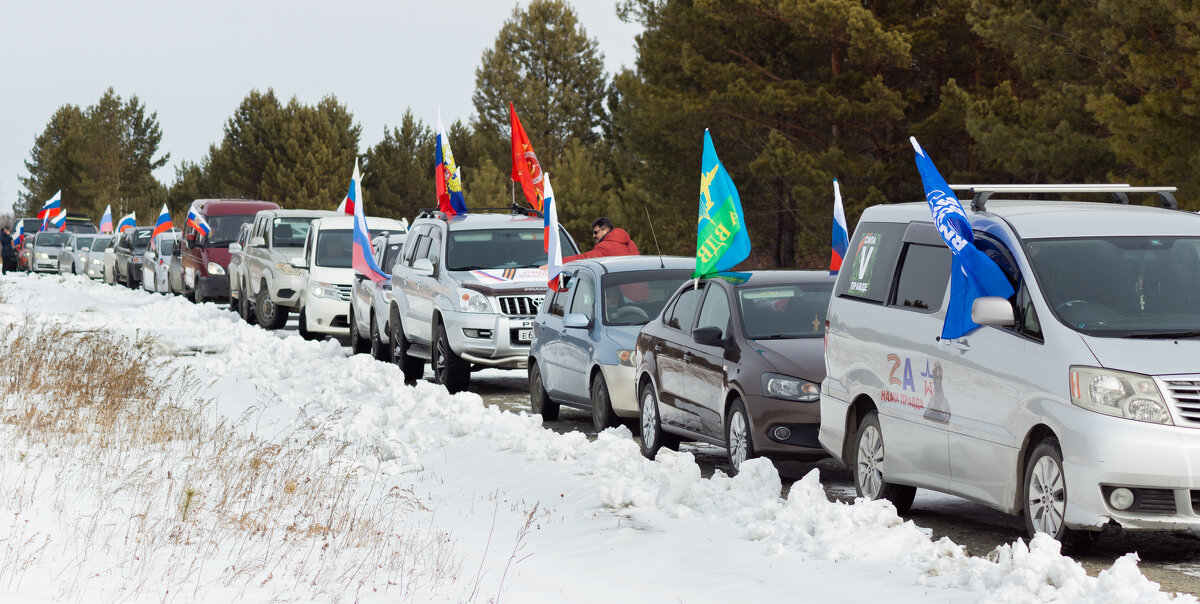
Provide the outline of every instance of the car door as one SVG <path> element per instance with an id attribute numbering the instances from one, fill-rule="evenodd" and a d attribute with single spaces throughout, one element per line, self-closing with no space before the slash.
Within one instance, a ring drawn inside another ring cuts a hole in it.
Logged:
<path id="1" fill-rule="evenodd" d="M 413 321 L 412 326 L 408 328 L 418 339 L 432 343 L 435 336 L 432 325 L 435 306 L 435 298 L 440 295 L 446 300 L 452 300 L 456 293 L 443 283 L 441 272 L 444 268 L 440 263 L 443 253 L 443 224 L 431 224 L 428 233 L 417 250 L 414 261 L 424 258 L 430 261 L 434 268 L 433 275 L 413 275 L 410 279 L 414 285 L 410 299 L 410 315 Z"/>
<path id="2" fill-rule="evenodd" d="M 711 345 L 701 344 L 690 338 L 680 344 L 684 370 L 680 380 L 683 388 L 677 399 L 676 425 L 690 431 L 716 438 L 723 437 L 723 408 L 726 386 L 726 347 L 722 345 Z M 730 336 L 731 312 L 727 289 L 722 282 L 711 280 L 706 285 L 697 320 L 693 330 L 706 327 L 720 329 L 726 342 Z"/>
<path id="3" fill-rule="evenodd" d="M 574 287 L 574 270 L 563 271 L 562 286 L 558 292 L 548 291 L 543 313 L 540 309 L 535 318 L 533 327 L 534 335 L 531 350 L 539 364 L 544 386 L 553 399 L 562 399 L 562 350 L 564 346 L 563 335 L 563 320 L 569 306 Z"/>
<path id="4" fill-rule="evenodd" d="M 266 246 L 266 233 L 269 222 L 269 216 L 257 216 L 243 255 L 243 268 L 246 274 L 246 288 L 251 300 L 258 290 L 264 268 L 268 258 L 269 251 Z M 259 245 L 251 245 L 257 238 Z"/>
<path id="5" fill-rule="evenodd" d="M 590 401 L 589 369 L 599 330 L 597 324 L 599 320 L 596 311 L 596 300 L 599 289 L 598 276 L 589 268 L 583 268 L 575 272 L 574 291 L 567 314 L 580 314 L 588 319 L 588 327 L 563 327 L 562 332 L 562 347 L 556 353 L 555 357 L 562 396 L 566 399 L 581 403 Z"/>
<path id="6" fill-rule="evenodd" d="M 664 312 L 661 336 L 649 344 L 655 358 L 655 378 L 658 385 L 660 420 L 667 425 L 681 426 L 688 423 L 680 406 L 686 407 L 687 377 L 688 368 L 684 360 L 684 354 L 687 350 L 686 342 L 690 341 L 703 289 L 697 289 L 694 282 L 684 285 Z"/>
<path id="7" fill-rule="evenodd" d="M 429 233 L 432 225 L 426 224 L 417 227 L 409 237 L 401 262 L 403 270 L 399 271 L 393 285 L 393 294 L 398 303 L 405 333 L 409 340 L 430 343 L 427 335 L 428 329 L 418 330 L 417 319 L 418 312 L 413 305 L 420 306 L 419 293 L 419 283 L 413 269 L 416 260 L 427 257 L 430 240 Z M 418 333 L 425 333 L 425 337 L 419 337 Z"/>

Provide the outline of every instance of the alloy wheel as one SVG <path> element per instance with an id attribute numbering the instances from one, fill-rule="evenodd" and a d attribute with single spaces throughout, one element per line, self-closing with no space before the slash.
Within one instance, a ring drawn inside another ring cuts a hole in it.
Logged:
<path id="1" fill-rule="evenodd" d="M 1063 524 L 1065 512 L 1065 483 L 1061 468 L 1054 458 L 1044 455 L 1036 461 L 1031 474 L 1027 502 L 1030 509 L 1030 517 L 1036 530 L 1053 536 L 1057 536 Z"/>
<path id="2" fill-rule="evenodd" d="M 748 429 L 746 419 L 742 413 L 735 411 L 730 418 L 730 422 L 728 438 L 728 446 L 730 459 L 735 470 L 739 468 L 747 460 L 748 454 Z"/>
<path id="3" fill-rule="evenodd" d="M 644 391 L 641 409 L 641 435 L 644 445 L 647 449 L 651 448 L 655 445 L 656 431 L 658 425 L 657 416 L 657 409 L 655 398 L 648 388 Z"/>
<path id="4" fill-rule="evenodd" d="M 882 487 L 882 464 L 884 457 L 884 450 L 882 436 L 878 429 L 872 425 L 867 425 L 860 435 L 856 467 L 856 477 L 862 493 L 869 499 L 874 500 L 878 498 Z"/>

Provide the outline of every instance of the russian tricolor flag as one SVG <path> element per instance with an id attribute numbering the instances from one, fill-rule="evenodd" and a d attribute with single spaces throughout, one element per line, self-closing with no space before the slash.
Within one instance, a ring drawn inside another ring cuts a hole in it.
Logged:
<path id="1" fill-rule="evenodd" d="M 186 224 L 198 232 L 201 232 L 206 237 L 210 234 L 211 229 L 206 220 L 193 209 L 190 209 L 186 219 Z"/>
<path id="2" fill-rule="evenodd" d="M 62 213 L 61 200 L 61 190 L 58 190 L 52 198 L 45 202 L 37 215 L 37 218 L 45 220 Z"/>
<path id="3" fill-rule="evenodd" d="M 832 254 L 830 268 L 832 274 L 838 273 L 848 249 L 848 230 L 838 181 L 834 179 L 833 183 L 835 196 L 834 203 L 834 218 L 832 228 Z"/>
<path id="4" fill-rule="evenodd" d="M 548 287 L 554 291 L 559 291 L 559 275 L 562 271 L 562 255 L 557 214 L 557 205 L 548 173 L 544 173 L 544 189 L 543 210 L 545 234 L 544 239 L 544 245 L 548 255 L 547 269 Z"/>
<path id="5" fill-rule="evenodd" d="M 112 218 L 111 205 L 108 205 L 101 219 L 99 229 L 101 233 L 109 233 L 113 232 L 113 222 Z"/>
<path id="6" fill-rule="evenodd" d="M 116 227 L 117 233 L 121 233 L 127 229 L 136 226 L 136 219 L 135 212 L 131 212 L 130 214 L 121 218 Z"/>
<path id="7" fill-rule="evenodd" d="M 450 216 L 467 213 L 461 182 L 461 174 L 454 161 L 453 155 L 441 118 L 439 110 L 437 132 L 435 148 L 435 172 L 436 192 L 439 206 L 439 210 Z"/>
<path id="8" fill-rule="evenodd" d="M 354 216 L 358 197 L 357 189 L 360 189 L 361 177 L 358 159 L 356 158 L 354 169 L 351 182 L 348 193 L 339 206 L 337 210 L 339 213 L 343 213 Z"/>
<path id="9" fill-rule="evenodd" d="M 168 210 L 164 203 L 154 229 L 151 234 L 151 239 L 174 228 L 169 215 Z"/>
<path id="10" fill-rule="evenodd" d="M 381 270 L 373 257 L 370 237 L 362 207 L 361 198 L 361 189 L 356 161 L 355 173 L 352 180 L 348 197 L 353 208 L 354 224 L 352 239 L 352 266 L 354 270 L 375 282 L 390 281 L 391 276 Z"/>
<path id="11" fill-rule="evenodd" d="M 65 212 L 60 212 L 53 216 L 48 219 L 49 224 L 54 227 L 56 227 L 59 232 L 65 232 Z"/>

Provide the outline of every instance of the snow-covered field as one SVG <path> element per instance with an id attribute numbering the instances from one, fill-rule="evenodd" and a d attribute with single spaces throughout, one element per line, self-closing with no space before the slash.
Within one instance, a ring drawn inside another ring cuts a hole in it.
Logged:
<path id="1" fill-rule="evenodd" d="M 87 457 L 35 445 L 9 423 L 0 424 L 0 602 L 195 601 L 757 602 L 808 601 L 1171 602 L 1171 598 L 1142 576 L 1131 553 L 1094 578 L 1058 551 L 1058 543 L 1044 537 L 972 558 L 950 540 L 931 541 L 927 531 L 899 518 L 890 504 L 860 501 L 852 505 L 827 501 L 816 471 L 795 484 L 782 500 L 780 479 L 771 463 L 755 459 L 737 476 L 704 478 L 690 454 L 663 451 L 655 461 L 644 460 L 627 428 L 609 429 L 592 442 L 580 433 L 559 434 L 541 427 L 540 417 L 498 411 L 470 392 L 452 396 L 430 382 L 406 387 L 397 368 L 362 355 L 351 357 L 335 342 L 307 342 L 249 326 L 215 305 L 115 288 L 77 277 L 0 276 L 0 326 L 62 324 L 75 331 L 107 330 L 131 338 L 152 338 L 153 354 L 168 365 L 167 381 L 190 370 L 198 382 L 167 383 L 175 404 L 192 404 L 209 425 L 229 427 L 259 450 L 284 450 L 329 500 L 281 504 L 297 488 L 292 478 L 276 492 L 263 485 L 234 519 L 205 511 L 225 509 L 216 497 L 223 465 L 238 457 L 197 447 L 125 444 L 130 473 L 99 472 Z M 329 521 L 304 511 L 305 518 L 253 518 L 258 504 L 272 510 L 329 510 Z M 49 409 L 59 402 L 47 395 L 35 403 Z M 105 450 L 81 454 L 105 458 Z"/>

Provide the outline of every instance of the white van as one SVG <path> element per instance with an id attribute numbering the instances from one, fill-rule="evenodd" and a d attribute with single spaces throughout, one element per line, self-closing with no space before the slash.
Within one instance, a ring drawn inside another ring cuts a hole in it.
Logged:
<path id="1" fill-rule="evenodd" d="M 997 262 L 1017 291 L 1011 299 L 978 298 L 971 316 L 980 327 L 955 340 L 940 339 L 947 304 L 951 254 L 934 228 L 926 202 L 868 207 L 857 226 L 829 308 L 826 348 L 827 376 L 822 384 L 820 442 L 833 456 L 851 466 L 860 496 L 889 499 L 902 511 L 910 505 L 917 487 L 955 494 L 1024 517 L 1029 534 L 1045 532 L 1062 541 L 1113 525 L 1129 529 L 1176 529 L 1200 527 L 1200 215 L 1174 210 L 1173 188 L 1062 186 L 977 186 L 969 216 L 977 247 Z M 993 193 L 1035 191 L 1058 193 L 1108 192 L 1125 201 L 1131 193 L 1157 192 L 1165 208 L 1086 202 L 987 200 Z"/>
<path id="2" fill-rule="evenodd" d="M 351 263 L 354 216 L 341 215 L 333 217 L 324 217 L 313 220 L 304 243 L 302 273 L 299 279 L 301 284 L 299 298 L 299 334 L 306 339 L 316 339 L 326 335 L 349 337 L 348 317 L 355 273 Z M 404 232 L 405 224 L 389 218 L 366 217 L 367 227 L 373 232 Z M 365 252 L 371 255 L 372 249 Z"/>

